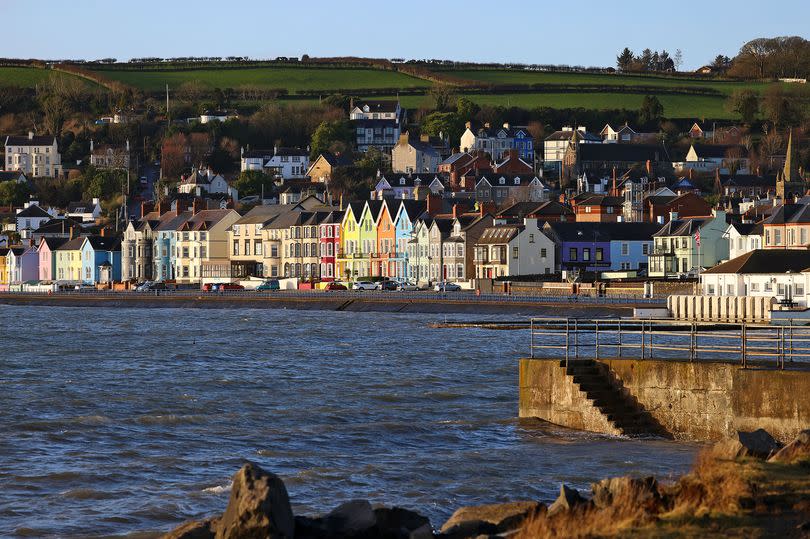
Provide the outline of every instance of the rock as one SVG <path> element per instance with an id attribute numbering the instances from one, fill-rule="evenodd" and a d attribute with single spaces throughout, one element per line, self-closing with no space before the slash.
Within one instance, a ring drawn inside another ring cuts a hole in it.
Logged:
<path id="1" fill-rule="evenodd" d="M 414 530 L 409 534 L 408 539 L 433 539 L 434 537 L 433 531 L 431 525 L 428 523 Z"/>
<path id="2" fill-rule="evenodd" d="M 437 537 L 444 539 L 466 539 L 497 534 L 499 529 L 494 524 L 481 520 L 466 520 L 458 523 L 450 527 L 443 526 L 441 532 Z"/>
<path id="3" fill-rule="evenodd" d="M 551 517 L 555 514 L 564 511 L 568 511 L 577 507 L 588 504 L 588 500 L 582 497 L 576 489 L 570 488 L 563 484 L 562 483 L 559 496 L 557 499 L 548 509 L 547 515 Z"/>
<path id="4" fill-rule="evenodd" d="M 353 500 L 340 505 L 323 518 L 323 522 L 329 535 L 337 537 L 357 537 L 366 534 L 370 534 L 377 524 L 377 517 L 370 503 L 365 500 Z"/>
<path id="5" fill-rule="evenodd" d="M 417 534 L 417 537 L 432 537 L 432 530 L 429 519 L 413 511 L 397 507 L 375 507 L 374 511 L 378 536 L 382 538 L 403 539 L 415 538 L 414 534 L 418 530 L 422 530 L 426 527 L 430 535 L 421 535 Z"/>
<path id="6" fill-rule="evenodd" d="M 270 538 L 275 539 L 292 538 L 296 529 L 287 491 L 283 482 L 278 476 L 263 470 L 255 464 L 247 463 L 233 477 L 233 485 L 228 505 L 217 526 L 215 539 L 252 538 Z"/>
<path id="7" fill-rule="evenodd" d="M 295 516 L 294 520 L 295 524 L 295 539 L 320 539 L 327 536 L 327 530 L 322 518 L 314 518 L 303 516 Z"/>
<path id="8" fill-rule="evenodd" d="M 805 430 L 800 432 L 798 436 L 794 440 L 774 454 L 768 461 L 774 462 L 791 463 L 801 460 L 810 460 L 810 430 Z"/>
<path id="9" fill-rule="evenodd" d="M 520 501 L 508 503 L 463 507 L 455 511 L 441 529 L 443 533 L 460 524 L 471 521 L 478 521 L 493 525 L 497 533 L 517 529 L 524 520 L 531 514 L 542 509 L 544 504 L 533 501 Z"/>
<path id="10" fill-rule="evenodd" d="M 622 503 L 630 503 L 636 506 L 643 507 L 649 512 L 658 512 L 662 504 L 662 498 L 658 490 L 657 482 L 654 477 L 641 479 L 626 477 L 619 477 L 606 479 L 592 485 L 593 496 L 592 500 L 595 506 L 602 508 L 610 506 L 615 501 Z"/>
<path id="11" fill-rule="evenodd" d="M 185 523 L 172 531 L 162 536 L 162 539 L 214 539 L 218 520 L 217 518 L 210 518 L 202 521 L 193 521 Z"/>
<path id="12" fill-rule="evenodd" d="M 752 432 L 738 431 L 737 437 L 720 442 L 714 446 L 712 451 L 715 456 L 732 460 L 745 457 L 749 457 L 762 459 L 766 459 L 781 448 L 781 444 L 772 437 L 768 432 L 763 429 L 759 429 Z"/>

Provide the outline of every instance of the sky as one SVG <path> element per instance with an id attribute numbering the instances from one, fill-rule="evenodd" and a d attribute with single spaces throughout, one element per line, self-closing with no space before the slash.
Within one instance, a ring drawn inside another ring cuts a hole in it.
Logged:
<path id="1" fill-rule="evenodd" d="M 247 56 L 258 59 L 282 56 L 358 56 L 382 58 L 433 58 L 480 62 L 508 62 L 615 67 L 615 56 L 626 46 L 637 53 L 646 48 L 683 52 L 683 69 L 694 69 L 711 61 L 718 53 L 734 57 L 742 44 L 753 38 L 795 34 L 810 39 L 810 2 L 806 0 L 772 0 L 749 7 L 753 0 L 680 0 L 676 2 L 580 0 L 567 2 L 542 0 L 453 1 L 449 0 L 411 0 L 404 2 L 357 0 L 255 0 L 223 1 L 143 0 L 123 2 L 116 0 L 42 0 L 36 1 L 0 0 L 0 16 L 4 21 L 4 42 L 0 56 L 21 58 L 72 59 L 197 56 Z"/>

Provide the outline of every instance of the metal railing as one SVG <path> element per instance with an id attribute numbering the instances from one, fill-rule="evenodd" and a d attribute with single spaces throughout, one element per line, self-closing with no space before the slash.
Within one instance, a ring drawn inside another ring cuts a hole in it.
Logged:
<path id="1" fill-rule="evenodd" d="M 672 359 L 693 361 L 737 361 L 742 368 L 765 364 L 784 369 L 786 362 L 810 363 L 810 326 L 788 325 L 769 325 L 745 323 L 717 323 L 668 320 L 598 319 L 590 320 L 571 318 L 532 318 L 530 326 L 530 354 L 533 359 L 541 352 L 544 358 L 560 358 L 567 362 L 580 359 L 632 358 L 637 359 Z"/>

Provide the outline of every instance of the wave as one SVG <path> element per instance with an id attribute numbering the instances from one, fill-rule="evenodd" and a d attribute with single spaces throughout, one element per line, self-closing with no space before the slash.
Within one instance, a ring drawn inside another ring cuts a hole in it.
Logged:
<path id="1" fill-rule="evenodd" d="M 211 487 L 205 488 L 201 491 L 204 493 L 211 494 L 221 494 L 225 492 L 229 492 L 233 487 L 233 483 L 229 482 L 228 484 L 224 485 L 219 485 Z"/>

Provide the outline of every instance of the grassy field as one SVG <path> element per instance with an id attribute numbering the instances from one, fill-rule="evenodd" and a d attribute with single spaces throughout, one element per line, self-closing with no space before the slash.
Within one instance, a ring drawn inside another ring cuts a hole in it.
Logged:
<path id="1" fill-rule="evenodd" d="M 562 108 L 609 109 L 639 109 L 644 96 L 639 94 L 601 93 L 519 93 L 517 94 L 471 94 L 465 95 L 480 105 L 499 105 L 507 107 L 519 107 L 529 109 L 540 107 Z M 736 116 L 724 109 L 724 99 L 720 97 L 699 96 L 660 95 L 658 97 L 664 108 L 664 116 L 670 118 L 695 118 L 732 119 Z M 417 107 L 425 105 L 427 98 L 423 96 L 403 96 L 400 100 L 404 107 Z"/>
<path id="2" fill-rule="evenodd" d="M 291 93 L 302 90 L 339 88 L 343 89 L 380 88 L 416 88 L 429 87 L 431 82 L 396 72 L 370 69 L 261 67 L 263 68 L 182 70 L 172 71 L 165 70 L 141 71 L 97 70 L 104 76 L 147 91 L 159 91 L 164 89 L 167 83 L 172 89 L 187 81 L 198 81 L 211 88 L 237 88 L 241 86 L 253 86 L 270 89 L 285 88 Z"/>
<path id="3" fill-rule="evenodd" d="M 679 87 L 690 88 L 705 88 L 715 90 L 727 95 L 737 89 L 748 88 L 763 91 L 770 83 L 705 80 L 685 77 L 664 77 L 658 76 L 582 73 L 559 73 L 507 70 L 453 70 L 446 73 L 465 79 L 496 84 L 542 84 L 635 86 L 673 88 Z"/>
<path id="4" fill-rule="evenodd" d="M 18 67 L 0 67 L 0 86 L 17 86 L 27 88 L 32 88 L 39 84 L 43 83 L 55 73 L 49 70 L 36 68 Z M 71 77 L 73 76 L 61 73 L 58 75 Z"/>

